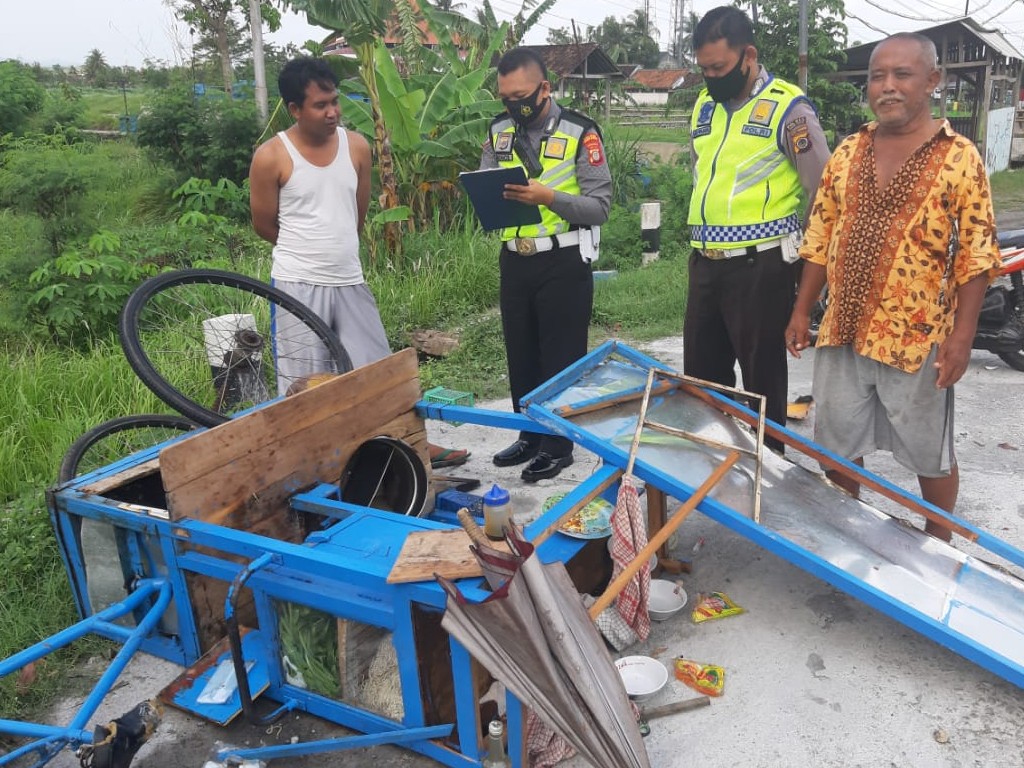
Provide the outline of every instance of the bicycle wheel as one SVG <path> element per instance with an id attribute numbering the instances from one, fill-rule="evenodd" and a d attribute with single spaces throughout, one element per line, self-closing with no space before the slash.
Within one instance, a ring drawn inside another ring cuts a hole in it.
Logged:
<path id="1" fill-rule="evenodd" d="M 153 392 L 174 409 L 203 426 L 216 426 L 240 411 L 286 392 L 290 383 L 313 373 L 343 373 L 351 370 L 351 362 L 337 335 L 304 304 L 270 285 L 239 274 L 214 270 L 185 270 L 161 274 L 142 283 L 127 300 L 119 319 L 120 341 L 130 365 Z"/>
<path id="2" fill-rule="evenodd" d="M 61 461 L 58 480 L 62 484 L 78 476 L 108 465 L 133 453 L 155 445 L 197 428 L 196 424 L 181 416 L 161 414 L 146 414 L 114 418 L 92 428 L 72 443 Z"/>

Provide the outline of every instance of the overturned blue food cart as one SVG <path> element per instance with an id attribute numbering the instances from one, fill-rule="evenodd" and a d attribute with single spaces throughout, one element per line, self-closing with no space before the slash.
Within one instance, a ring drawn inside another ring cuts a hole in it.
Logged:
<path id="1" fill-rule="evenodd" d="M 441 625 L 446 594 L 431 578 L 451 549 L 430 550 L 433 566 L 397 580 L 395 574 L 412 534 L 425 541 L 461 529 L 453 511 L 433 503 L 424 417 L 501 429 L 538 428 L 566 435 L 604 459 L 600 468 L 525 529 L 545 562 L 563 561 L 579 592 L 600 592 L 607 580 L 605 542 L 563 534 L 559 523 L 600 495 L 612 501 L 636 443 L 634 474 L 648 487 L 651 542 L 667 565 L 671 558 L 658 532 L 681 524 L 694 509 L 1015 684 L 1024 688 L 1024 582 L 1007 571 L 927 536 L 840 492 L 806 469 L 763 449 L 765 432 L 827 466 L 837 467 L 916 512 L 945 519 L 958 535 L 1014 565 L 1024 567 L 1024 553 L 989 533 L 957 520 L 770 422 L 738 397 L 684 378 L 625 345 L 609 342 L 526 397 L 523 415 L 421 401 L 415 356 L 410 350 L 244 414 L 220 426 L 169 441 L 53 488 L 47 497 L 83 624 L 55 644 L 91 630 L 124 644 L 124 661 L 138 648 L 189 669 L 162 694 L 165 701 L 220 723 L 242 712 L 255 721 L 287 711 L 308 711 L 366 736 L 225 752 L 221 758 L 280 757 L 395 742 L 451 766 L 479 765 L 487 722 L 481 701 L 494 679 Z M 77 717 L 68 726 L 0 723 L 0 729 L 33 739 L 19 751 L 43 764 L 59 749 L 88 747 L 95 737 L 87 721 L 123 663 L 120 655 Z M 344 479 L 361 447 L 383 441 L 395 448 L 369 493 Z M 514 765 L 525 765 L 524 713 L 512 694 L 507 695 L 509 753 Z M 491 595 L 481 576 L 456 570 L 460 592 L 473 601 Z M 17 669 L 46 651 L 38 647 L 0 663 L 0 675 Z M 259 696 L 278 703 L 270 712 L 252 707 Z M 682 503 L 671 515 L 668 499 Z"/>

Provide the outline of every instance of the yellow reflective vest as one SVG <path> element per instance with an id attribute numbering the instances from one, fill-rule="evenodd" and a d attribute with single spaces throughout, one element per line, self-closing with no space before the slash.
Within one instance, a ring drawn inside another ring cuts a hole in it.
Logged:
<path id="1" fill-rule="evenodd" d="M 538 179 L 545 186 L 574 195 L 581 194 L 576 174 L 576 163 L 582 137 L 587 131 L 596 130 L 596 124 L 583 115 L 563 107 L 554 130 L 541 142 L 539 156 L 542 172 Z M 502 242 L 516 238 L 547 237 L 568 231 L 574 227 L 567 221 L 545 206 L 540 206 L 542 221 L 538 224 L 507 228 L 499 232 Z M 506 113 L 491 122 L 490 136 L 498 164 L 502 167 L 514 167 L 524 165 L 513 150 L 513 143 L 516 125 Z"/>
<path id="2" fill-rule="evenodd" d="M 688 217 L 692 247 L 704 249 L 741 247 L 775 239 L 802 228 L 798 212 L 800 187 L 799 175 L 781 149 L 783 122 L 792 103 L 807 97 L 794 85 L 772 78 L 740 108 L 732 112 L 710 98 L 706 89 L 699 94 L 692 116 L 690 136 L 695 157 L 694 182 Z"/>

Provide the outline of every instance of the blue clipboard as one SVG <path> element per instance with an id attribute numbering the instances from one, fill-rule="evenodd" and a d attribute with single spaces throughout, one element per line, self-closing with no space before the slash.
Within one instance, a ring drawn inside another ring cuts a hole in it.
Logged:
<path id="1" fill-rule="evenodd" d="M 515 227 L 541 223 L 541 214 L 539 207 L 504 199 L 502 195 L 506 184 L 526 185 L 528 182 L 525 169 L 520 166 L 478 170 L 460 173 L 459 178 L 471 201 L 483 229 L 487 231 L 509 227 Z"/>

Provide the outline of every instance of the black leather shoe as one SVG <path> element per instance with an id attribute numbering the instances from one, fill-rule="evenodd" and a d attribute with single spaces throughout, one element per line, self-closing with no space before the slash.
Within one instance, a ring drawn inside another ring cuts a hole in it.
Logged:
<path id="1" fill-rule="evenodd" d="M 535 482 L 539 480 L 552 478 L 559 474 L 562 469 L 569 466 L 573 463 L 573 456 L 554 457 L 542 450 L 523 471 L 521 475 L 522 479 L 527 482 Z"/>
<path id="2" fill-rule="evenodd" d="M 497 453 L 493 457 L 493 462 L 496 466 L 503 467 L 517 465 L 528 461 L 532 459 L 538 454 L 539 446 L 526 440 L 520 439 L 505 449 Z"/>

